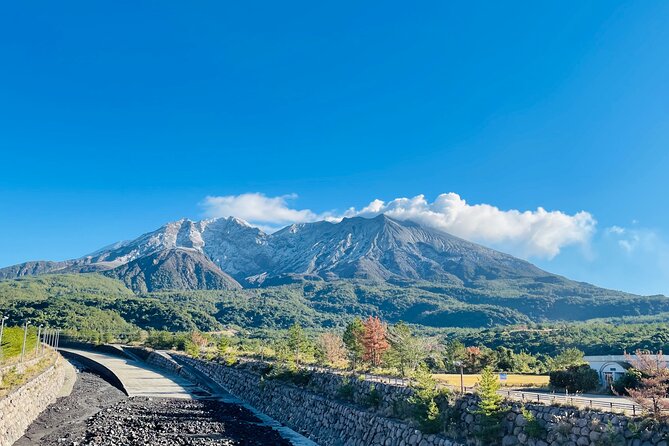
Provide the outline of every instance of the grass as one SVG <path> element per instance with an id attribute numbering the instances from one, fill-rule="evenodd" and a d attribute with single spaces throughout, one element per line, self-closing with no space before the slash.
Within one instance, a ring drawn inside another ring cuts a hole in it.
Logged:
<path id="1" fill-rule="evenodd" d="M 16 367 L 10 367 L 4 370 L 0 377 L 0 398 L 5 396 L 15 388 L 24 384 L 40 374 L 49 367 L 54 364 L 57 358 L 57 353 L 51 352 L 45 355 L 43 359 L 40 360 L 35 364 L 30 367 L 26 368 L 23 372 L 19 372 Z"/>
<path id="2" fill-rule="evenodd" d="M 501 385 L 507 387 L 544 387 L 548 385 L 549 381 L 549 376 L 541 375 L 531 375 L 507 374 L 507 379 L 500 381 Z M 460 386 L 460 374 L 434 374 L 434 378 L 439 382 L 445 383 L 454 386 Z M 467 387 L 472 387 L 477 384 L 480 376 L 479 374 L 464 374 L 464 385 Z"/>
<path id="3" fill-rule="evenodd" d="M 24 331 L 23 327 L 11 327 L 5 326 L 2 339 L 2 344 L 0 347 L 0 366 L 17 362 L 21 353 L 23 342 Z M 36 356 L 37 338 L 37 329 L 34 327 L 29 327 L 28 334 L 26 340 L 26 360 L 32 359 Z"/>

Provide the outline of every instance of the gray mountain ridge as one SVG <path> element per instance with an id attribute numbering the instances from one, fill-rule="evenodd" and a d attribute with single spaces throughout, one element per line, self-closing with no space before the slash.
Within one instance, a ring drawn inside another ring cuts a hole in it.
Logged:
<path id="1" fill-rule="evenodd" d="M 267 234 L 243 221 L 233 217 L 194 221 L 183 219 L 168 223 L 155 231 L 144 234 L 134 240 L 114 244 L 81 258 L 60 262 L 29 262 L 0 269 L 0 280 L 49 273 L 97 272 L 122 280 L 137 293 L 170 289 L 225 289 L 269 286 L 309 280 L 330 281 L 353 279 L 399 283 L 424 282 L 451 284 L 457 286 L 476 287 L 501 281 L 544 284 L 549 283 L 573 286 L 578 283 L 544 271 L 526 261 L 410 221 L 399 221 L 382 215 L 372 218 L 346 218 L 337 223 L 323 221 L 290 225 L 272 234 Z"/>

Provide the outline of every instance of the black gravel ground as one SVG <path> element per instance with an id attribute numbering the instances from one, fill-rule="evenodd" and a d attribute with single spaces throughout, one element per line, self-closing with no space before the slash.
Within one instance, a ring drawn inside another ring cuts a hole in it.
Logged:
<path id="1" fill-rule="evenodd" d="M 29 427 L 25 435 L 16 442 L 13 446 L 54 445 L 63 445 L 70 444 L 84 435 L 87 419 L 101 410 L 127 398 L 125 394 L 95 374 L 84 372 L 80 372 L 70 395 L 59 399 L 45 410 Z"/>
<path id="2" fill-rule="evenodd" d="M 231 445 L 250 446 L 269 445 L 286 446 L 291 444 L 271 428 L 260 424 L 259 420 L 247 410 L 234 404 L 227 404 L 214 400 L 184 400 L 164 398 L 130 398 L 97 375 L 89 372 L 79 372 L 70 395 L 59 399 L 45 410 L 36 421 L 31 424 L 26 433 L 14 446 L 113 446 L 148 445 L 152 446 L 175 445 Z"/>
<path id="3" fill-rule="evenodd" d="M 100 412 L 89 420 L 85 439 L 81 445 L 101 446 L 152 445 L 158 446 L 169 445 L 246 445 L 250 446 L 263 445 L 291 445 L 280 437 L 278 433 L 269 427 L 261 425 L 256 417 L 247 410 L 237 405 L 220 403 L 214 400 L 203 400 L 155 399 L 135 397 L 118 403 Z"/>

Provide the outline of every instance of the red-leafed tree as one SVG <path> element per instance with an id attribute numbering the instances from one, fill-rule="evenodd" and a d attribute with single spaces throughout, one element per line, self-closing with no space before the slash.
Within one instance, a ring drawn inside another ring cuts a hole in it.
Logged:
<path id="1" fill-rule="evenodd" d="M 386 328 L 379 318 L 370 316 L 363 324 L 364 326 L 364 331 L 362 335 L 363 353 L 363 360 L 370 362 L 374 366 L 379 366 L 382 361 L 382 355 L 389 347 L 389 343 L 386 337 Z"/>

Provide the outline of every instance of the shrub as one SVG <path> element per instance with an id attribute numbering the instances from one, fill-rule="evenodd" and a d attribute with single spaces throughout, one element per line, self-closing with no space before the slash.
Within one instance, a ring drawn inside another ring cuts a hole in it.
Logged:
<path id="1" fill-rule="evenodd" d="M 337 392 L 337 396 L 341 399 L 347 401 L 353 401 L 354 389 L 353 385 L 348 378 L 344 378 L 342 384 L 339 388 Z"/>
<path id="2" fill-rule="evenodd" d="M 625 436 L 609 421 L 602 431 L 599 439 L 595 441 L 595 446 L 625 446 L 627 443 Z"/>
<path id="3" fill-rule="evenodd" d="M 635 389 L 639 388 L 641 381 L 642 376 L 640 372 L 634 369 L 630 369 L 613 383 L 612 387 L 613 392 L 618 395 L 628 395 L 627 389 Z"/>
<path id="4" fill-rule="evenodd" d="M 370 390 L 364 400 L 364 406 L 372 408 L 378 408 L 381 402 L 381 396 L 380 392 L 376 388 L 374 384 L 370 385 Z"/>
<path id="5" fill-rule="evenodd" d="M 526 425 L 524 429 L 528 436 L 535 439 L 540 438 L 546 433 L 546 430 L 531 412 L 525 408 L 522 409 L 522 414 L 526 421 Z"/>
<path id="6" fill-rule="evenodd" d="M 23 379 L 23 374 L 17 371 L 16 367 L 13 367 L 7 371 L 2 378 L 1 384 L 0 388 L 6 389 L 14 387 L 22 383 Z"/>
<path id="7" fill-rule="evenodd" d="M 554 371 L 550 373 L 550 384 L 555 387 L 566 389 L 570 392 L 586 392 L 596 389 L 599 385 L 599 378 L 597 372 L 588 365 L 571 366 L 564 370 Z"/>
<path id="8" fill-rule="evenodd" d="M 312 372 L 305 370 L 286 367 L 275 367 L 270 370 L 270 372 L 264 377 L 269 380 L 277 380 L 293 384 L 300 387 L 306 387 L 312 379 Z"/>

